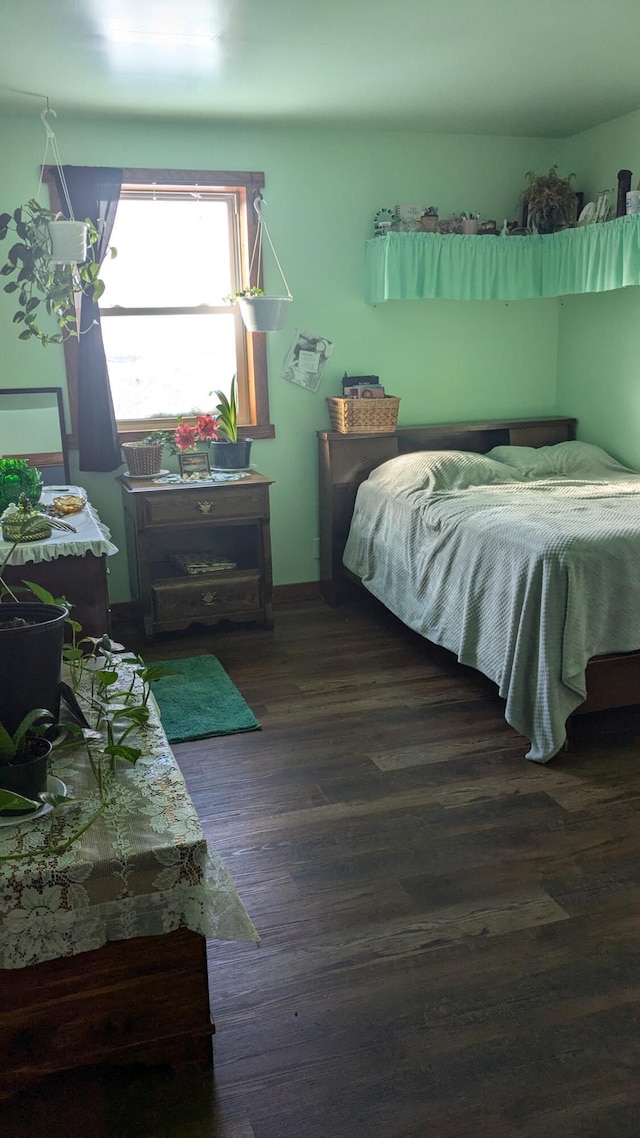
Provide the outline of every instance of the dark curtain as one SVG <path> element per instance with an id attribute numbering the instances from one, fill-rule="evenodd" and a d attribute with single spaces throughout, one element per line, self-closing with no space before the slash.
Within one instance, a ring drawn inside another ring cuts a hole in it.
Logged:
<path id="1" fill-rule="evenodd" d="M 105 356 L 98 304 L 83 294 L 81 301 L 80 332 L 78 347 L 78 430 L 80 471 L 111 471 L 122 465 L 122 460 Z M 77 220 L 88 218 L 97 224 L 102 236 L 93 250 L 95 259 L 101 264 L 107 254 L 122 183 L 122 170 L 113 168 L 76 167 L 66 165 L 63 169 L 74 215 Z M 68 216 L 68 207 L 58 172 L 54 167 L 53 172 L 63 211 Z"/>

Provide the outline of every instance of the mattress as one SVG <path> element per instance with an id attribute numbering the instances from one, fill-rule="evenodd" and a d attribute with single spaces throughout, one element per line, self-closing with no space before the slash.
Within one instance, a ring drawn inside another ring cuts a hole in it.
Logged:
<path id="1" fill-rule="evenodd" d="M 506 702 L 505 720 L 532 742 L 526 758 L 543 763 L 555 756 L 565 742 L 567 717 L 586 699 L 586 662 L 595 655 L 640 649 L 640 477 L 602 452 L 603 462 L 595 462 L 591 447 L 589 463 L 557 462 L 528 469 L 494 457 L 452 452 L 423 452 L 394 459 L 378 468 L 359 488 L 343 564 L 360 578 L 365 587 L 412 629 L 455 653 L 460 662 L 478 669 L 496 683 Z M 587 444 L 565 443 L 543 451 L 560 452 L 560 448 L 584 448 Z M 529 448 L 497 448 L 511 452 Z"/>

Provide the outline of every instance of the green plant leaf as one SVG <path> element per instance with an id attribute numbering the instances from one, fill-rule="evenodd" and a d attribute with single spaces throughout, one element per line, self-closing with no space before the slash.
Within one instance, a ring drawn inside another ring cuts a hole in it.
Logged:
<path id="1" fill-rule="evenodd" d="M 0 721 L 0 764 L 7 763 L 15 756 L 15 746 L 13 738 Z"/>
<path id="2" fill-rule="evenodd" d="M 129 762 L 133 765 L 142 754 L 140 749 L 117 744 L 113 744 L 104 748 L 105 753 L 115 758 L 121 758 Z"/>
<path id="3" fill-rule="evenodd" d="M 11 791 L 0 789 L 0 811 L 21 812 L 28 810 L 35 810 L 40 809 L 42 802 L 34 801 L 23 797 Z"/>
<path id="4" fill-rule="evenodd" d="M 45 604 L 56 604 L 58 603 L 50 592 L 40 585 L 30 581 L 24 580 L 23 583 L 33 594 L 38 600 Z"/>
<path id="5" fill-rule="evenodd" d="M 91 674 L 97 679 L 101 686 L 109 687 L 118 680 L 118 675 L 117 671 L 97 670 Z"/>

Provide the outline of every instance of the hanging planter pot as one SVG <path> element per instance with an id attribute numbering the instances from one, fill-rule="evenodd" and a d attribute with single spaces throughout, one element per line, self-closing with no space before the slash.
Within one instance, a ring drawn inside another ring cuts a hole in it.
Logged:
<path id="1" fill-rule="evenodd" d="M 57 220 L 49 222 L 48 227 L 51 240 L 51 264 L 83 264 L 87 259 L 88 226 L 86 222 L 71 220 Z"/>
<path id="2" fill-rule="evenodd" d="M 249 267 L 248 278 L 260 280 L 262 271 L 262 234 L 266 236 L 286 290 L 286 295 L 276 296 L 266 296 L 258 285 L 252 285 L 238 290 L 223 299 L 238 303 L 244 325 L 251 333 L 279 331 L 283 329 L 286 321 L 287 305 L 293 299 L 266 225 L 262 217 L 263 198 L 259 193 L 253 202 L 258 218 L 258 222 Z"/>
<path id="3" fill-rule="evenodd" d="M 288 303 L 292 300 L 291 296 L 278 297 L 258 296 L 251 297 L 238 297 L 237 301 L 246 329 L 251 332 L 262 332 L 279 331 L 284 328 L 286 320 Z"/>

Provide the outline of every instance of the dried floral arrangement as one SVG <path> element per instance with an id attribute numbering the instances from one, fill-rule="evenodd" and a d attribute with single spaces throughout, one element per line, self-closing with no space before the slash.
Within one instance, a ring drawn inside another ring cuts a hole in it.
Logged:
<path id="1" fill-rule="evenodd" d="M 529 230 L 540 233 L 551 233 L 574 224 L 576 219 L 577 197 L 572 181 L 576 174 L 572 173 L 565 177 L 559 177 L 557 173 L 557 165 L 553 165 L 546 174 L 539 175 L 532 171 L 526 173 L 527 185 L 523 193 L 523 200 L 527 206 L 527 222 Z"/>

